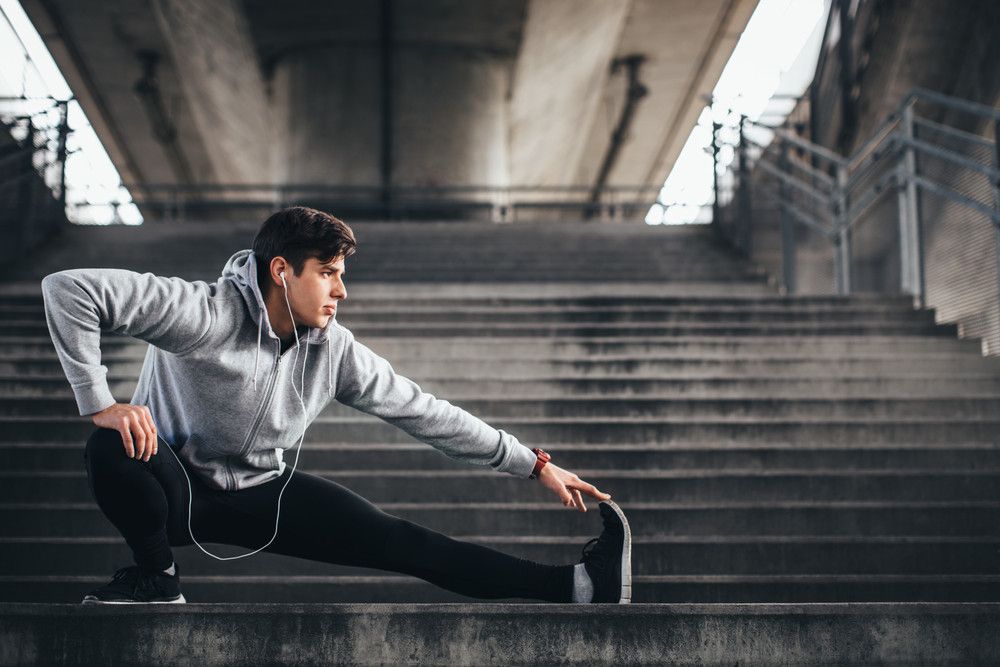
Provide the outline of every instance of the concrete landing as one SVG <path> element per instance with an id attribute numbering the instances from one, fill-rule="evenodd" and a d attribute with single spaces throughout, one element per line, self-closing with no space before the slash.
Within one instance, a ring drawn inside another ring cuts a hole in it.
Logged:
<path id="1" fill-rule="evenodd" d="M 7 604 L 0 605 L 0 664 L 53 663 L 91 665 L 105 663 L 107 646 L 114 644 L 118 663 L 147 664 L 259 665 L 263 664 L 416 665 L 549 665 L 816 664 L 879 663 L 991 664 L 1000 653 L 1000 604 L 702 604 L 562 605 L 534 604 L 205 604 L 130 606 L 84 606 L 72 604 Z"/>

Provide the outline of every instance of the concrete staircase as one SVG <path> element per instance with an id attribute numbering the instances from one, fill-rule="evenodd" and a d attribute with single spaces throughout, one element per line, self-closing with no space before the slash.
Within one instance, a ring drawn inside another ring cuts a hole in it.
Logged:
<path id="1" fill-rule="evenodd" d="M 208 662 L 330 661 L 488 664 L 582 662 L 941 660 L 991 661 L 1000 651 L 1000 573 L 1000 360 L 980 357 L 979 346 L 898 296 L 778 296 L 761 273 L 732 256 L 708 229 L 585 225 L 354 224 L 362 248 L 347 263 L 348 298 L 337 317 L 361 339 L 427 390 L 552 453 L 556 462 L 612 494 L 632 524 L 634 587 L 632 608 L 480 603 L 395 573 L 321 564 L 266 554 L 223 564 L 191 547 L 178 549 L 186 609 L 81 609 L 79 598 L 130 561 L 130 552 L 89 495 L 82 459 L 83 443 L 94 425 L 80 417 L 48 336 L 37 285 L 43 275 L 70 266 L 112 266 L 213 281 L 230 252 L 248 246 L 257 226 L 71 230 L 45 254 L 13 267 L 0 295 L 0 578 L 0 664 L 40 659 L 82 663 L 93 650 L 87 634 L 109 632 L 140 613 L 167 629 L 151 637 L 131 628 L 112 654 L 124 661 L 198 660 Z M 390 512 L 452 535 L 548 563 L 577 562 L 583 542 L 601 531 L 598 512 L 571 512 L 540 486 L 455 462 L 378 420 L 333 403 L 307 432 L 299 468 L 338 480 Z M 137 379 L 146 343 L 107 335 L 103 348 L 113 394 L 127 402 Z M 240 644 L 225 636 L 236 624 L 249 640 Z"/>

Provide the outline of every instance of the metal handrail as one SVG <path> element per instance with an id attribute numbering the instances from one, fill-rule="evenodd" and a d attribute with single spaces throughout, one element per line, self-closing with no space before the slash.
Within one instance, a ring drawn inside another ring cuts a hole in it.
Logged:
<path id="1" fill-rule="evenodd" d="M 773 187 L 765 187 L 761 189 L 765 193 L 781 207 L 797 218 L 804 224 L 812 228 L 824 236 L 832 239 L 836 234 L 835 230 L 820 223 L 815 220 L 795 205 L 783 200 L 779 193 L 775 192 Z"/>
<path id="2" fill-rule="evenodd" d="M 927 128 L 959 139 L 971 143 L 984 147 L 991 148 L 994 144 L 986 139 L 975 134 L 966 131 L 951 127 L 923 118 L 915 117 L 913 121 L 915 125 Z"/>
<path id="3" fill-rule="evenodd" d="M 895 157 L 901 147 L 898 137 L 891 137 L 888 142 L 888 145 L 883 149 L 873 151 L 866 156 L 862 161 L 858 162 L 854 170 L 848 178 L 847 186 L 849 190 L 853 190 L 856 184 L 864 178 L 868 176 L 871 170 L 883 160 L 890 157 Z"/>
<path id="4" fill-rule="evenodd" d="M 860 196 L 856 197 L 858 201 L 850 207 L 847 212 L 847 223 L 851 228 L 859 221 L 860 215 L 864 212 L 887 191 L 887 187 L 890 183 L 900 184 L 900 175 L 897 169 L 885 174 Z"/>
<path id="5" fill-rule="evenodd" d="M 385 188 L 380 185 L 347 185 L 316 183 L 209 183 L 197 184 L 175 183 L 123 183 L 123 188 L 141 188 L 148 191 L 190 192 L 276 190 L 299 192 L 305 191 L 326 192 L 366 192 L 376 193 L 383 192 Z M 557 192 L 561 193 L 590 192 L 593 186 L 588 185 L 538 186 L 528 185 L 506 186 L 466 184 L 468 185 L 393 185 L 388 189 L 394 192 L 412 192 L 416 193 L 439 192 L 482 192 L 497 193 L 520 192 Z M 600 190 L 607 192 L 644 194 L 651 192 L 660 192 L 664 187 L 645 185 L 607 185 Z"/>
<path id="6" fill-rule="evenodd" d="M 775 135 L 780 137 L 784 140 L 817 156 L 835 165 L 840 165 L 846 163 L 845 159 L 834 152 L 826 148 L 813 143 L 783 128 L 775 128 L 767 126 Z M 756 121 L 748 120 L 752 124 L 757 125 Z"/>
<path id="7" fill-rule="evenodd" d="M 781 171 L 779 168 L 765 161 L 758 162 L 758 167 L 764 170 L 783 181 L 788 185 L 800 191 L 821 203 L 826 203 L 828 200 L 828 196 L 791 175 Z"/>
<path id="8" fill-rule="evenodd" d="M 898 191 L 902 281 L 904 290 L 911 291 L 918 304 L 924 304 L 923 253 L 917 195 L 918 189 L 927 190 L 986 217 L 997 231 L 998 258 L 1000 254 L 1000 154 L 997 150 L 997 140 L 1000 135 L 1000 109 L 915 87 L 851 156 L 843 157 L 785 129 L 766 126 L 744 117 L 741 122 L 771 130 L 774 138 L 766 147 L 742 134 L 737 148 L 745 169 L 757 169 L 777 179 L 780 187 L 764 182 L 759 185 L 765 195 L 776 200 L 783 216 L 821 232 L 833 241 L 838 256 L 835 266 L 838 291 L 849 294 L 850 231 L 870 207 L 894 187 Z M 918 172 L 918 157 L 932 158 L 986 177 L 994 191 L 994 206 L 990 207 Z M 922 101 L 993 120 L 995 137 L 991 140 L 916 115 L 915 104 Z M 993 148 L 994 165 L 984 164 L 957 152 L 914 137 L 914 127 L 926 127 L 977 146 Z M 804 195 L 830 213 L 833 223 L 831 228 L 824 228 L 789 199 L 787 188 Z M 786 288 L 794 292 L 794 253 L 790 253 L 787 246 L 794 242 L 783 217 L 782 226 L 783 259 Z M 833 177 L 790 155 L 786 147 L 793 147 L 831 165 Z M 884 165 L 888 162 L 895 165 L 860 192 L 860 185 L 869 178 L 877 165 Z M 751 163 L 746 152 L 750 146 L 762 148 L 759 158 Z M 766 155 L 781 149 L 780 160 L 766 159 Z M 813 186 L 818 180 L 830 186 L 830 192 Z M 739 187 L 746 188 L 749 180 L 745 176 L 739 179 Z M 792 171 L 801 169 L 808 175 L 804 179 Z M 749 197 L 740 196 L 733 201 L 745 202 Z"/>
<path id="9" fill-rule="evenodd" d="M 906 177 L 924 187 L 942 196 L 963 204 L 989 218 L 996 228 L 1000 229 L 1000 212 L 982 205 L 982 204 L 966 196 L 956 192 L 952 189 L 935 181 L 916 175 L 911 174 Z"/>
<path id="10" fill-rule="evenodd" d="M 977 171 L 994 181 L 1000 181 L 1000 170 L 968 159 L 952 152 L 937 147 L 917 139 L 899 138 L 900 143 L 932 156 L 948 161 L 971 170 Z"/>
<path id="11" fill-rule="evenodd" d="M 899 123 L 902 115 L 902 107 L 897 107 L 888 114 L 886 118 L 876 129 L 872 131 L 872 136 L 856 150 L 853 157 L 847 160 L 849 165 L 855 160 L 857 156 L 866 153 L 874 143 L 878 143 L 892 132 L 886 132 L 887 129 Z"/>
<path id="12" fill-rule="evenodd" d="M 998 121 L 1000 121 L 1000 110 L 987 105 L 947 95 L 921 87 L 915 87 L 906 97 L 900 107 L 908 106 L 917 99 L 923 99 L 940 105 Z"/>

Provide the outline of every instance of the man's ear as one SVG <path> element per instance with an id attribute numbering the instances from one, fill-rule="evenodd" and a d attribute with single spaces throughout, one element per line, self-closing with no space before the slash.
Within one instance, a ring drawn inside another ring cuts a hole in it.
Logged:
<path id="1" fill-rule="evenodd" d="M 283 283 L 280 276 L 281 272 L 284 271 L 286 280 L 290 277 L 291 271 L 291 267 L 283 257 L 279 256 L 271 259 L 269 275 L 271 283 L 278 287 L 283 287 Z"/>

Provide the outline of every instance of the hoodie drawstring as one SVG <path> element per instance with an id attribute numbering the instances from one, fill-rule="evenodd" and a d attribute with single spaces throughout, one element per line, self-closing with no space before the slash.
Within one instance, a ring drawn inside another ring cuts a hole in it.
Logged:
<path id="1" fill-rule="evenodd" d="M 253 383 L 255 391 L 257 390 L 257 375 L 259 355 L 261 343 L 263 311 L 261 311 L 259 315 L 258 337 L 257 342 L 257 347 L 255 355 L 255 361 L 253 379 Z"/>

